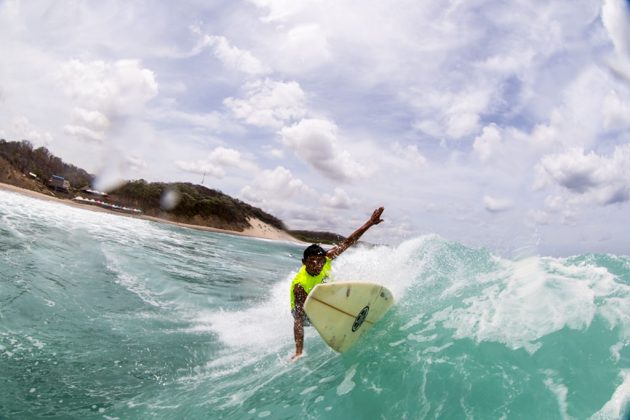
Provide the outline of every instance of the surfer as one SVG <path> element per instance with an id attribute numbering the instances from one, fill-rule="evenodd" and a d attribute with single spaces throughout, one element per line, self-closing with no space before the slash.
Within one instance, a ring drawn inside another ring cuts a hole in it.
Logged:
<path id="1" fill-rule="evenodd" d="M 381 216 L 385 208 L 381 207 L 374 211 L 369 220 L 339 244 L 327 251 L 320 246 L 315 244 L 311 245 L 304 250 L 302 261 L 303 265 L 291 283 L 291 312 L 294 318 L 294 336 L 296 347 L 296 351 L 292 359 L 295 359 L 301 356 L 303 351 L 304 331 L 304 325 L 310 325 L 303 307 L 308 294 L 316 285 L 325 281 L 328 276 L 331 269 L 331 261 L 357 242 L 362 235 L 372 226 L 382 222 Z"/>

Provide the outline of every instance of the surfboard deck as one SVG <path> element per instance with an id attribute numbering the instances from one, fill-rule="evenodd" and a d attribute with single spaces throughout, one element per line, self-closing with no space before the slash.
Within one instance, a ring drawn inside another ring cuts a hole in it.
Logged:
<path id="1" fill-rule="evenodd" d="M 394 303 L 393 294 L 385 287 L 376 283 L 348 281 L 319 284 L 309 293 L 304 305 L 304 309 L 312 324 L 327 344 L 336 351 L 342 353 L 356 343 L 359 338 L 384 316 Z"/>

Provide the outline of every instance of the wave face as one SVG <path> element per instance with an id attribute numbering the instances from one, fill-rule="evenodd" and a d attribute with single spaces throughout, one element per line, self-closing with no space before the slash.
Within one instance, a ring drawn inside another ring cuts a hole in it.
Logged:
<path id="1" fill-rule="evenodd" d="M 294 349 L 287 287 L 299 267 L 302 248 L 292 244 L 209 233 L 60 205 L 0 190 L 0 418 L 232 418 L 317 419 L 368 418 L 381 419 L 466 418 L 627 419 L 630 394 L 630 257 L 613 255 L 582 255 L 569 258 L 533 257 L 513 261 L 431 235 L 411 239 L 395 247 L 352 248 L 332 264 L 335 279 L 381 282 L 393 291 L 397 304 L 357 345 L 341 356 L 327 347 L 313 329 L 306 329 L 306 356 L 294 363 L 288 360 Z"/>

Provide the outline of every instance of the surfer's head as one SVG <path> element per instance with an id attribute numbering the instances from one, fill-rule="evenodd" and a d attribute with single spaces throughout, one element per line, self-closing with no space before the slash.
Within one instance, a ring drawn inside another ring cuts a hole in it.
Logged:
<path id="1" fill-rule="evenodd" d="M 320 245 L 313 244 L 306 248 L 304 251 L 302 263 L 306 266 L 306 270 L 310 275 L 315 276 L 319 275 L 324 266 L 326 262 L 326 252 Z"/>

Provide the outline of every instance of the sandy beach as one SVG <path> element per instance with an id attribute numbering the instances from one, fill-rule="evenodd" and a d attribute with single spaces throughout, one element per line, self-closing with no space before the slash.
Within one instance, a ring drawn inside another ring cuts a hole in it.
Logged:
<path id="1" fill-rule="evenodd" d="M 84 204 L 71 200 L 58 198 L 34 191 L 14 186 L 10 184 L 0 183 L 0 189 L 25 195 L 33 198 L 57 202 L 61 204 L 80 208 L 91 211 L 103 212 L 125 217 L 137 218 L 161 223 L 165 223 L 188 228 L 226 234 L 244 236 L 270 240 L 285 241 L 302 243 L 286 232 L 280 230 L 256 218 L 247 219 L 252 227 L 246 229 L 242 232 L 215 228 L 204 226 L 174 222 L 156 217 L 144 215 L 136 215 L 126 214 L 100 207 Z"/>

